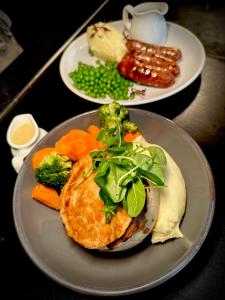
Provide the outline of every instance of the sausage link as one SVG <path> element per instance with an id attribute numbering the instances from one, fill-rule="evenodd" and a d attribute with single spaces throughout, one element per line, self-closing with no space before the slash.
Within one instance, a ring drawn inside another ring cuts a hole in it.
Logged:
<path id="1" fill-rule="evenodd" d="M 143 64 L 150 65 L 153 67 L 157 67 L 165 70 L 166 69 L 167 69 L 173 73 L 173 75 L 178 76 L 180 73 L 180 69 L 176 62 L 176 61 L 173 60 L 164 56 L 153 56 L 148 54 L 148 52 L 135 51 L 131 52 L 131 53 L 135 59 L 143 63 Z"/>
<path id="2" fill-rule="evenodd" d="M 121 76 L 141 84 L 156 87 L 165 88 L 170 86 L 174 83 L 175 79 L 175 77 L 172 73 L 172 72 L 167 69 L 162 69 L 162 68 L 144 64 L 135 59 L 130 55 L 126 55 L 121 62 L 118 63 L 117 68 Z"/>
<path id="3" fill-rule="evenodd" d="M 128 39 L 126 44 L 128 49 L 128 51 L 133 51 L 137 50 L 143 52 L 147 52 L 151 55 L 159 56 L 163 56 L 162 55 L 168 58 L 172 59 L 176 61 L 182 57 L 182 53 L 181 53 L 180 49 L 172 47 L 161 46 L 150 44 L 135 40 Z"/>

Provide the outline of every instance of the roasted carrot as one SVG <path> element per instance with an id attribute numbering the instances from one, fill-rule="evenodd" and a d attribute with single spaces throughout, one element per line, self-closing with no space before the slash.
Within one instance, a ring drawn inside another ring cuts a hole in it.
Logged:
<path id="1" fill-rule="evenodd" d="M 73 146 L 71 141 L 59 141 L 61 142 L 57 142 L 56 145 L 57 152 L 61 155 L 65 155 L 69 157 L 71 160 L 76 161 L 77 159 L 77 155 L 76 150 Z"/>
<path id="2" fill-rule="evenodd" d="M 100 131 L 100 127 L 99 129 L 96 125 L 90 125 L 87 130 L 88 133 L 92 135 L 96 139 Z"/>
<path id="3" fill-rule="evenodd" d="M 99 149 L 105 148 L 104 147 L 104 145 L 102 141 L 98 141 L 96 140 L 98 135 L 101 129 L 96 126 L 97 125 L 90 125 L 87 130 L 91 135 L 95 138 L 98 150 Z"/>
<path id="4" fill-rule="evenodd" d="M 36 169 L 40 164 L 44 157 L 54 151 L 55 151 L 55 148 L 50 148 L 50 147 L 48 148 L 44 148 L 35 152 L 32 157 L 32 165 L 33 169 Z"/>
<path id="5" fill-rule="evenodd" d="M 61 202 L 60 197 L 55 189 L 46 186 L 40 183 L 37 183 L 35 187 L 33 188 L 32 193 L 32 198 L 48 206 L 57 210 L 60 210 L 61 206 Z"/>
<path id="6" fill-rule="evenodd" d="M 132 142 L 134 139 L 140 135 L 141 135 L 140 131 L 136 131 L 135 133 L 126 133 L 124 136 L 124 141 L 128 142 Z"/>
<path id="7" fill-rule="evenodd" d="M 65 155 L 69 157 L 70 159 L 75 161 L 81 158 L 86 155 L 91 151 L 95 149 L 97 149 L 97 145 L 95 137 L 89 133 L 82 130 L 77 130 L 75 129 L 70 131 L 65 135 L 58 140 L 55 144 L 56 151 L 61 155 Z"/>

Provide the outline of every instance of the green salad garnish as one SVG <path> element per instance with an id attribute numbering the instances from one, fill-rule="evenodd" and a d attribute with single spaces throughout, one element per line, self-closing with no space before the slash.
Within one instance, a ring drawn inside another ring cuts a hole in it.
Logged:
<path id="1" fill-rule="evenodd" d="M 100 132 L 97 138 L 98 141 L 102 141 L 106 146 L 104 149 L 93 151 L 90 154 L 93 160 L 93 168 L 95 172 L 95 181 L 100 188 L 100 196 L 105 205 L 104 209 L 106 216 L 106 223 L 111 220 L 118 205 L 123 205 L 127 212 L 132 217 L 137 217 L 143 209 L 146 201 L 146 187 L 165 187 L 165 182 L 164 168 L 166 164 L 166 158 L 164 153 L 159 147 L 147 145 L 140 143 L 125 142 L 123 139 L 125 132 L 120 118 L 117 119 L 113 110 L 118 103 L 106 104 L 107 112 L 111 107 L 111 112 L 114 114 L 113 123 L 111 117 L 108 122 L 104 122 L 104 127 Z M 113 124 L 113 128 L 108 126 L 109 122 Z M 102 107 L 99 112 L 102 114 Z M 128 112 L 127 115 L 127 121 L 128 119 Z"/>

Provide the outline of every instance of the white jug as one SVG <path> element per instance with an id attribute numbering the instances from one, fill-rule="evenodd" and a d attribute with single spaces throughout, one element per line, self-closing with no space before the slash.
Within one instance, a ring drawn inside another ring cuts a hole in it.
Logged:
<path id="1" fill-rule="evenodd" d="M 146 2 L 138 5 L 134 7 L 128 4 L 123 9 L 123 22 L 125 31 L 125 35 L 129 38 L 138 40 L 143 42 L 161 45 L 165 45 L 167 38 L 167 26 L 166 21 L 164 17 L 168 10 L 168 5 L 164 2 Z"/>

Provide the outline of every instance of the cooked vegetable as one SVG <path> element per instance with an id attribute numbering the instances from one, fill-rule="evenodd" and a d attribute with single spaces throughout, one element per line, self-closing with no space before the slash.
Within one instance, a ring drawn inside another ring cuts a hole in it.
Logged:
<path id="1" fill-rule="evenodd" d="M 92 51 L 96 56 L 105 61 L 110 61 L 119 62 L 127 51 L 126 44 L 126 40 L 122 32 L 121 32 L 109 23 L 99 22 L 88 26 L 87 31 L 87 38 L 89 46 Z"/>
<path id="2" fill-rule="evenodd" d="M 69 77 L 72 79 L 73 83 L 76 88 L 85 92 L 85 94 L 95 98 L 102 98 L 109 97 L 116 100 L 122 99 L 127 100 L 130 98 L 134 98 L 129 96 L 129 87 L 133 85 L 133 83 L 119 75 L 116 67 L 116 63 L 112 62 L 106 62 L 103 64 L 98 61 L 97 60 L 98 66 L 96 67 L 79 62 L 77 69 L 70 73 L 69 72 Z"/>
<path id="3" fill-rule="evenodd" d="M 96 142 L 98 150 L 99 149 L 104 148 L 104 143 L 103 145 L 102 141 L 98 141 L 96 140 L 98 135 L 100 131 L 100 128 L 95 125 L 90 125 L 87 130 L 88 133 L 92 135 L 92 138 L 93 136 Z"/>
<path id="4" fill-rule="evenodd" d="M 74 161 L 75 161 L 85 156 L 91 151 L 98 148 L 95 136 L 89 133 L 82 130 L 74 129 L 75 130 L 71 130 L 56 142 L 55 147 L 56 147 L 56 151 L 61 155 L 66 155 L 70 159 Z"/>
<path id="5" fill-rule="evenodd" d="M 100 106 L 98 110 L 98 115 L 100 119 L 101 125 L 102 127 L 106 129 L 113 128 L 117 126 L 120 126 L 124 133 L 129 132 L 133 133 L 133 132 L 137 131 L 138 127 L 134 122 L 129 121 L 129 115 L 128 111 L 125 106 L 119 104 L 118 102 L 114 101 L 114 102 Z"/>
<path id="6" fill-rule="evenodd" d="M 92 135 L 96 139 L 100 131 L 100 127 L 99 129 L 96 125 L 90 125 L 87 130 L 88 133 Z"/>
<path id="7" fill-rule="evenodd" d="M 123 132 L 118 124 L 116 127 L 107 129 L 102 129 L 98 135 L 97 140 L 100 140 L 109 147 L 107 148 L 91 152 L 90 155 L 93 160 L 93 168 L 95 172 L 95 181 L 100 188 L 100 196 L 104 203 L 105 204 L 106 222 L 109 222 L 113 216 L 114 210 L 119 203 L 122 203 L 129 216 L 133 217 L 137 217 L 144 207 L 146 198 L 145 187 L 147 181 L 152 186 L 156 188 L 165 186 L 164 183 L 165 178 L 164 173 L 164 168 L 166 164 L 166 159 L 162 150 L 158 147 L 140 145 L 133 143 L 127 143 L 122 140 Z"/>
<path id="8" fill-rule="evenodd" d="M 36 169 L 40 164 L 44 157 L 54 151 L 55 151 L 55 148 L 50 148 L 50 147 L 48 148 L 44 148 L 37 151 L 33 154 L 32 159 L 32 165 L 33 169 Z"/>
<path id="9" fill-rule="evenodd" d="M 61 206 L 61 201 L 59 196 L 56 190 L 50 187 L 48 187 L 40 183 L 37 183 L 35 187 L 33 188 L 32 193 L 32 198 L 50 207 L 55 209 L 60 210 Z"/>
<path id="10" fill-rule="evenodd" d="M 133 133 L 137 131 L 138 127 L 134 122 L 127 120 L 126 119 L 123 123 L 123 126 L 122 124 L 124 132 Z"/>
<path id="11" fill-rule="evenodd" d="M 129 189 L 126 199 L 127 203 L 126 205 L 128 210 L 128 215 L 132 217 L 138 216 L 141 212 L 144 207 L 145 203 L 146 196 L 144 184 L 143 184 L 141 179 L 138 178 L 137 180 L 133 182 L 132 188 Z"/>
<path id="12" fill-rule="evenodd" d="M 50 187 L 54 188 L 59 191 L 63 187 L 67 180 L 70 173 L 70 171 L 72 167 L 72 163 L 67 156 L 62 156 L 60 155 L 55 151 L 50 153 L 50 154 L 45 156 L 38 167 L 35 172 L 35 176 L 38 182 Z"/>
<path id="13" fill-rule="evenodd" d="M 135 133 L 129 133 L 129 132 L 125 134 L 123 138 L 125 142 L 131 142 L 137 138 L 137 137 L 141 135 L 140 131 L 136 131 Z"/>

